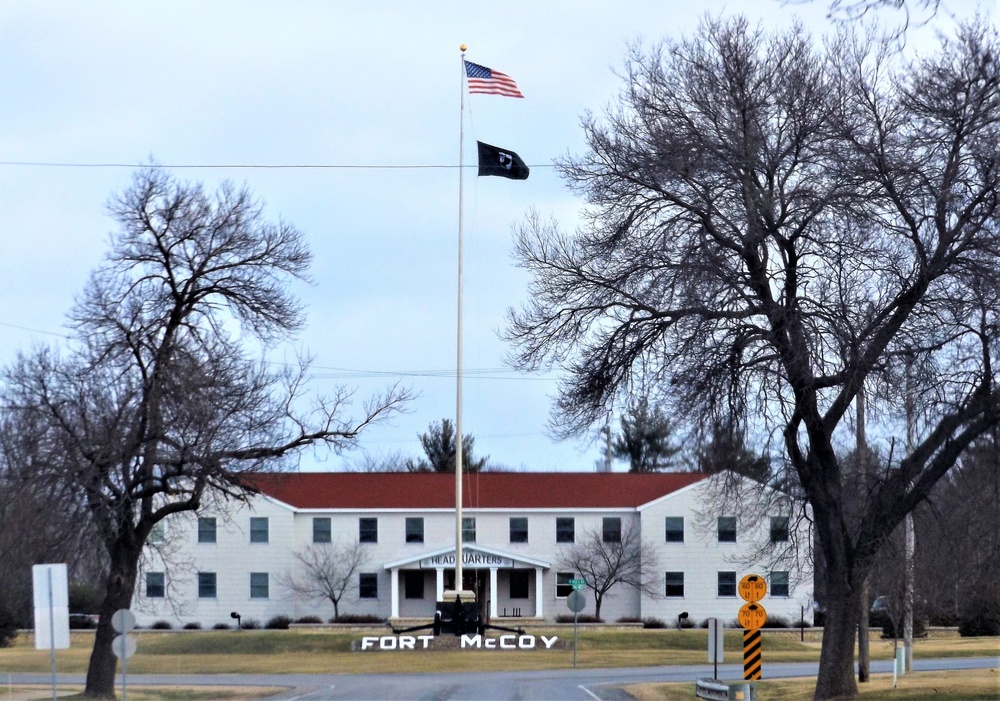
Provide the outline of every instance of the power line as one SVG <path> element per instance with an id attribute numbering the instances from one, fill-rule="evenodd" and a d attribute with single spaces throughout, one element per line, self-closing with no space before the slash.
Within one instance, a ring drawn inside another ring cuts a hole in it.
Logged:
<path id="1" fill-rule="evenodd" d="M 412 377 L 449 379 L 456 376 L 456 369 L 444 370 L 383 370 L 357 369 L 329 366 L 309 365 L 308 378 L 317 380 L 330 379 L 363 379 L 377 377 Z M 464 369 L 463 374 L 475 379 L 534 381 L 551 381 L 551 378 L 518 374 L 514 375 L 505 374 L 510 368 L 496 367 L 492 368 L 478 368 Z M 67 339 L 72 339 L 70 335 L 0 321 L 0 326 Z M 291 364 L 279 361 L 267 360 L 268 364 L 290 366 Z"/>

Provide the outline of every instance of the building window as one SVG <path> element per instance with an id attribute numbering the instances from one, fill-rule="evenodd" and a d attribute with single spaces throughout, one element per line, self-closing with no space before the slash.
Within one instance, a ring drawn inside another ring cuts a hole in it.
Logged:
<path id="1" fill-rule="evenodd" d="M 684 572 L 665 572 L 665 595 L 668 597 L 684 597 Z"/>
<path id="2" fill-rule="evenodd" d="M 530 570 L 514 569 L 509 572 L 509 599 L 529 599 L 529 586 Z"/>
<path id="3" fill-rule="evenodd" d="M 727 516 L 718 518 L 718 542 L 737 542 L 737 532 L 736 517 Z"/>
<path id="4" fill-rule="evenodd" d="M 684 542 L 684 517 L 666 517 L 665 522 L 665 538 L 666 542 Z"/>
<path id="5" fill-rule="evenodd" d="M 378 575 L 375 573 L 359 573 L 359 598 L 366 599 L 378 599 Z"/>
<path id="6" fill-rule="evenodd" d="M 556 543 L 575 543 L 575 519 L 572 517 L 558 517 L 556 520 Z"/>
<path id="7" fill-rule="evenodd" d="M 768 593 L 772 596 L 781 597 L 789 597 L 789 571 L 774 571 L 770 573 L 770 584 Z"/>
<path id="8" fill-rule="evenodd" d="M 736 572 L 719 571 L 718 574 L 718 597 L 736 597 Z"/>
<path id="9" fill-rule="evenodd" d="M 424 519 L 421 517 L 407 517 L 405 520 L 405 542 L 410 543 L 424 543 Z"/>
<path id="10" fill-rule="evenodd" d="M 528 519 L 525 517 L 511 517 L 509 520 L 509 537 L 511 543 L 528 543 Z"/>
<path id="11" fill-rule="evenodd" d="M 313 526 L 312 543 L 332 543 L 332 529 L 331 518 L 327 517 L 313 517 L 312 522 Z"/>
<path id="12" fill-rule="evenodd" d="M 198 517 L 198 543 L 211 543 L 213 544 L 217 542 L 217 521 L 215 517 Z"/>
<path id="13" fill-rule="evenodd" d="M 462 517 L 462 542 L 476 542 L 476 517 Z"/>
<path id="14" fill-rule="evenodd" d="M 602 538 L 604 543 L 616 543 L 621 542 L 621 517 L 603 517 Z"/>
<path id="15" fill-rule="evenodd" d="M 216 573 L 212 572 L 199 572 L 197 576 L 198 580 L 198 597 L 213 599 L 217 597 Z"/>
<path id="16" fill-rule="evenodd" d="M 374 517 L 363 517 L 359 519 L 359 535 L 358 540 L 362 543 L 378 543 L 378 519 Z"/>
<path id="17" fill-rule="evenodd" d="M 269 598 L 269 573 L 252 573 L 250 575 L 250 599 L 265 599 Z"/>
<path id="18" fill-rule="evenodd" d="M 770 540 L 772 543 L 785 542 L 789 541 L 789 519 L 786 515 L 779 517 L 770 517 Z"/>
<path id="19" fill-rule="evenodd" d="M 250 543 L 269 543 L 269 532 L 268 518 L 264 517 L 250 517 Z"/>
<path id="20" fill-rule="evenodd" d="M 416 571 L 404 571 L 404 595 L 406 599 L 424 599 L 424 587 L 425 583 L 424 572 L 418 570 Z"/>
<path id="21" fill-rule="evenodd" d="M 146 572 L 146 594 L 147 598 L 165 598 L 165 572 Z"/>
<path id="22" fill-rule="evenodd" d="M 572 572 L 557 572 L 556 593 L 556 598 L 566 598 L 573 590 L 571 580 L 575 578 L 575 574 Z"/>

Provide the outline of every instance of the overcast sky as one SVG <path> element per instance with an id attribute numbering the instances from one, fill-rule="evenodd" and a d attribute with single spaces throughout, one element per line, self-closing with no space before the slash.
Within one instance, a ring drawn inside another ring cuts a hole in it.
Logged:
<path id="1" fill-rule="evenodd" d="M 474 166 L 476 139 L 514 150 L 532 167 L 528 181 L 477 177 L 470 167 L 465 175 L 465 431 L 476 436 L 476 453 L 515 470 L 590 470 L 603 451 L 593 440 L 555 442 L 547 430 L 556 375 L 525 376 L 504 367 L 505 346 L 498 336 L 508 308 L 524 302 L 527 277 L 511 263 L 512 228 L 531 208 L 571 229 L 581 206 L 550 167 L 554 158 L 583 151 L 580 116 L 612 102 L 621 84 L 616 74 L 631 42 L 653 42 L 691 32 L 703 14 L 744 13 L 766 27 L 786 26 L 796 16 L 818 34 L 830 30 L 823 3 L 784 6 L 774 0 L 647 0 L 507 0 L 503 2 L 322 1 L 72 2 L 2 0 L 0 18 L 0 364 L 36 343 L 59 344 L 73 299 L 104 255 L 113 225 L 105 210 L 109 198 L 129 184 L 135 165 L 155 160 L 184 180 L 244 183 L 266 203 L 267 214 L 298 226 L 314 253 L 313 284 L 295 289 L 308 306 L 308 326 L 294 347 L 314 355 L 314 391 L 324 392 L 339 384 L 357 387 L 360 398 L 399 380 L 418 393 L 407 414 L 364 435 L 361 448 L 371 455 L 421 455 L 417 436 L 433 422 L 455 414 L 456 281 L 461 44 L 468 44 L 467 58 L 514 77 L 526 99 L 466 95 L 464 161 Z M 338 469 L 358 454 L 318 462 L 307 456 L 305 469 Z M 976 10 L 975 0 L 951 1 L 947 9 L 964 18 Z M 950 18 L 938 17 L 935 27 L 948 30 Z"/>

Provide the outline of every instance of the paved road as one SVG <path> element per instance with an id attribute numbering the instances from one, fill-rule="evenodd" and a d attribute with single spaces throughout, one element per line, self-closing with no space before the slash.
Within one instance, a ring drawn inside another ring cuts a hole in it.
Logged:
<path id="1" fill-rule="evenodd" d="M 277 686 L 285 691 L 269 698 L 275 701 L 482 701 L 504 700 L 519 701 L 624 701 L 631 698 L 620 688 L 627 684 L 659 682 L 692 682 L 698 677 L 712 677 L 712 665 L 659 667 L 438 674 L 331 675 L 299 674 L 277 675 L 130 675 L 127 683 L 139 685 L 176 685 Z M 916 671 L 973 669 L 1000 667 L 1000 657 L 915 660 Z M 814 663 L 765 663 L 764 672 L 766 678 L 816 676 L 818 664 Z M 49 684 L 50 676 L 37 674 L 11 674 L 11 683 Z M 739 680 L 742 674 L 742 666 L 729 664 L 719 666 L 719 678 L 725 680 Z M 892 661 L 873 661 L 871 667 L 873 673 L 892 672 Z M 81 675 L 58 675 L 59 684 L 84 683 Z"/>

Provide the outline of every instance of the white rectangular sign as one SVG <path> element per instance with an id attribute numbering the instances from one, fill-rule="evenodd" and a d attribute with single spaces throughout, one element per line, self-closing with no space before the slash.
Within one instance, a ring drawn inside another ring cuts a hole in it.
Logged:
<path id="1" fill-rule="evenodd" d="M 711 618 L 707 620 L 708 626 L 708 661 L 711 663 L 718 663 L 723 661 L 724 643 L 724 623 L 721 619 L 715 618 Z"/>
<path id="2" fill-rule="evenodd" d="M 67 566 L 63 564 L 43 564 L 33 566 L 34 625 L 36 649 L 66 649 L 70 648 L 68 597 L 68 583 Z"/>

